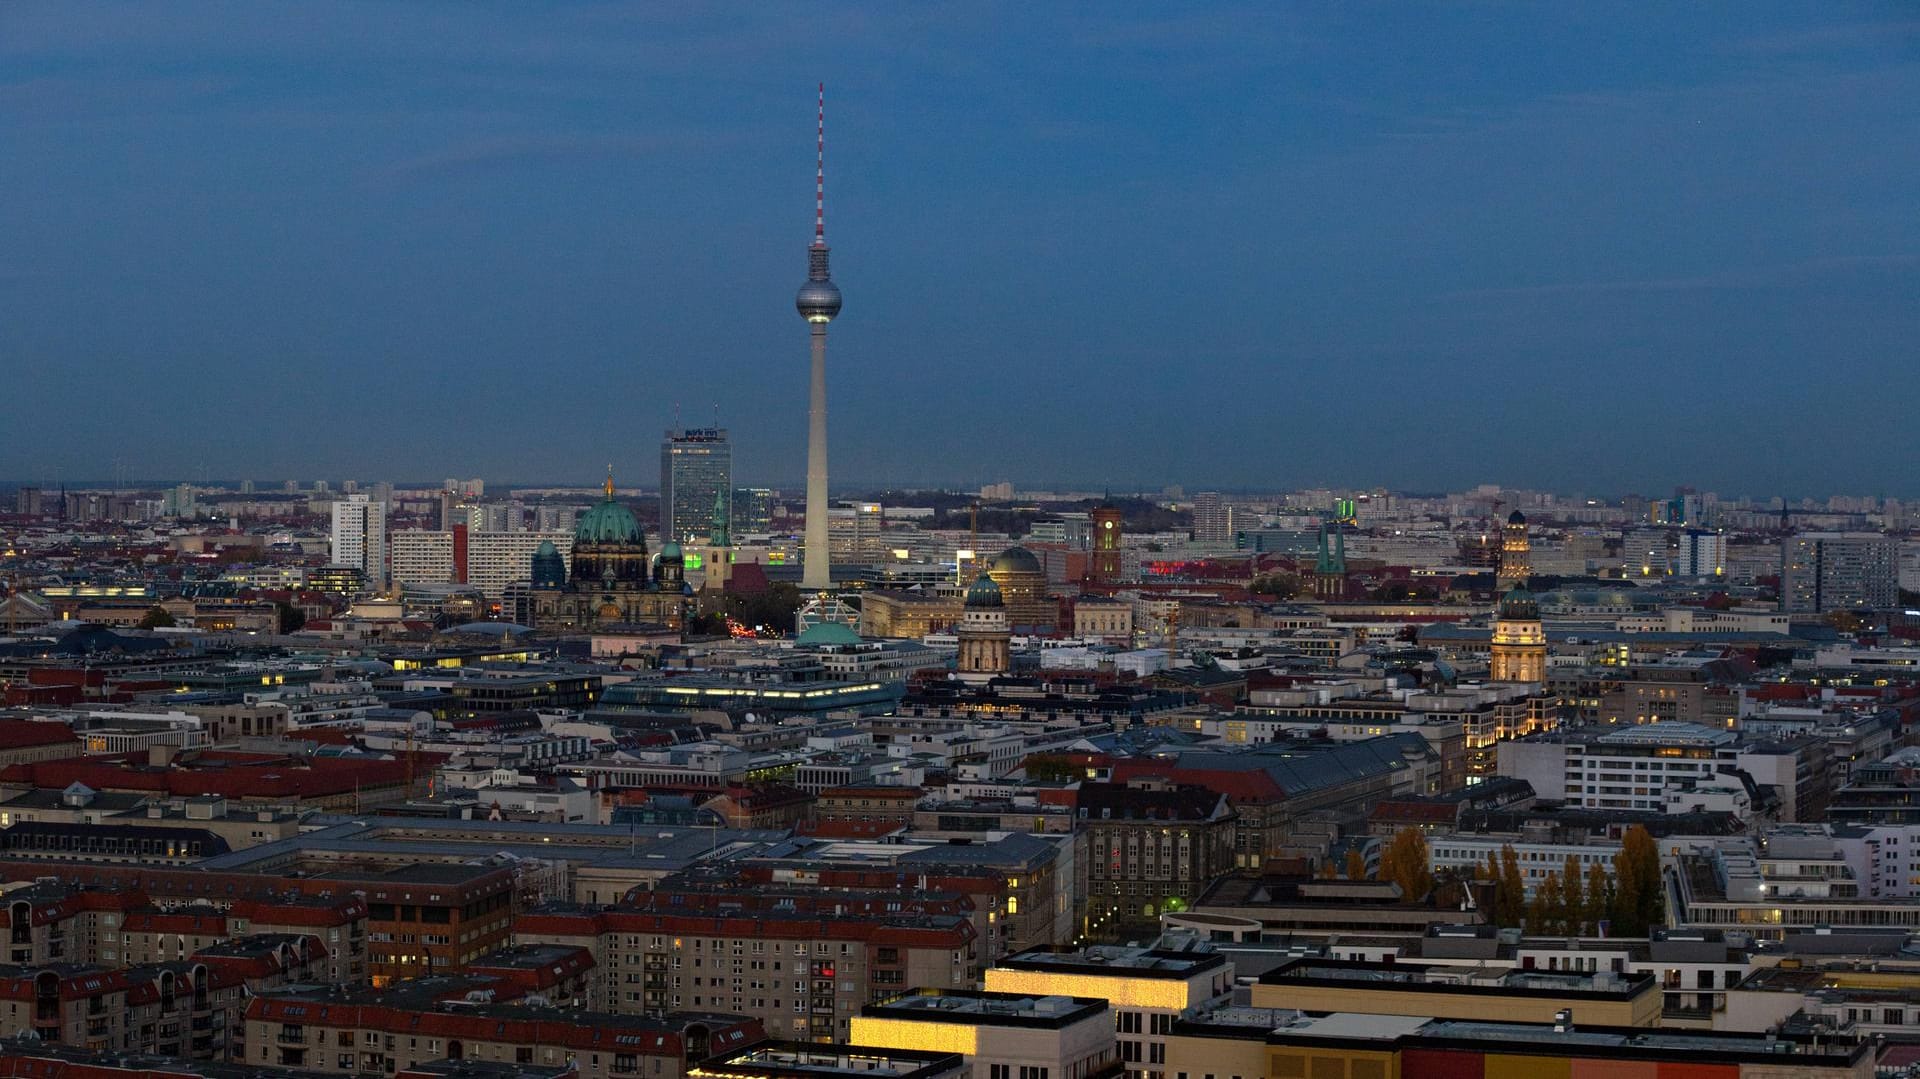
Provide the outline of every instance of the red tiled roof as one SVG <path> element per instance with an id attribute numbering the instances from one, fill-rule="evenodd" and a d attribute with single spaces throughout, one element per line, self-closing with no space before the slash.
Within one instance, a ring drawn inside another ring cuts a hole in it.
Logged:
<path id="1" fill-rule="evenodd" d="M 0 720 L 0 750 L 25 748 L 76 742 L 77 738 L 71 728 L 62 723 L 47 721 L 21 720 Z"/>

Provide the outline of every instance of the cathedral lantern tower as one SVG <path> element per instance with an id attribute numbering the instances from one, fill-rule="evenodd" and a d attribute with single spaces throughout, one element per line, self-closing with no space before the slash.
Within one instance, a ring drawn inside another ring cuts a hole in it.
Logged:
<path id="1" fill-rule="evenodd" d="M 1516 586 L 1525 587 L 1531 575 L 1529 530 L 1525 516 L 1517 509 L 1511 513 L 1502 529 L 1499 543 L 1496 594 L 1503 595 Z"/>

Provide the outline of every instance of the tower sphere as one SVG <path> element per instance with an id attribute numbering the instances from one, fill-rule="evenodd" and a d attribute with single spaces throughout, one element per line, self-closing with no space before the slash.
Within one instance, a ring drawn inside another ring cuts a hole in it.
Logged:
<path id="1" fill-rule="evenodd" d="M 842 305 L 841 291 L 830 279 L 809 279 L 799 288 L 796 300 L 796 309 L 808 322 L 829 322 L 840 312 Z"/>

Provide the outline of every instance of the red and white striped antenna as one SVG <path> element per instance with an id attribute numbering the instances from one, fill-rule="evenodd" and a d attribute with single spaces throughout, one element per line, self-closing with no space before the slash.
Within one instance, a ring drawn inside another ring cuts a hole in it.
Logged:
<path id="1" fill-rule="evenodd" d="M 825 247 L 824 234 L 824 82 L 819 85 L 817 161 L 816 192 L 816 230 L 814 246 Z"/>

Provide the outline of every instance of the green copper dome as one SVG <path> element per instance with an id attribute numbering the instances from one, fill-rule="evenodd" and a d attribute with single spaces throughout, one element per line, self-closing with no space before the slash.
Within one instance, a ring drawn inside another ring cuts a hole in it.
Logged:
<path id="1" fill-rule="evenodd" d="M 641 530 L 636 518 L 628 508 L 610 497 L 589 510 L 578 519 L 575 532 L 575 543 L 608 544 L 638 544 L 641 539 Z"/>
<path id="2" fill-rule="evenodd" d="M 997 583 L 986 573 L 982 572 L 976 580 L 965 592 L 965 606 L 969 608 L 999 608 L 1003 606 L 1003 594 Z"/>
<path id="3" fill-rule="evenodd" d="M 1503 619 L 1514 620 L 1539 620 L 1540 616 L 1538 603 L 1530 592 L 1523 586 L 1516 584 L 1498 603 L 1498 616 Z"/>

